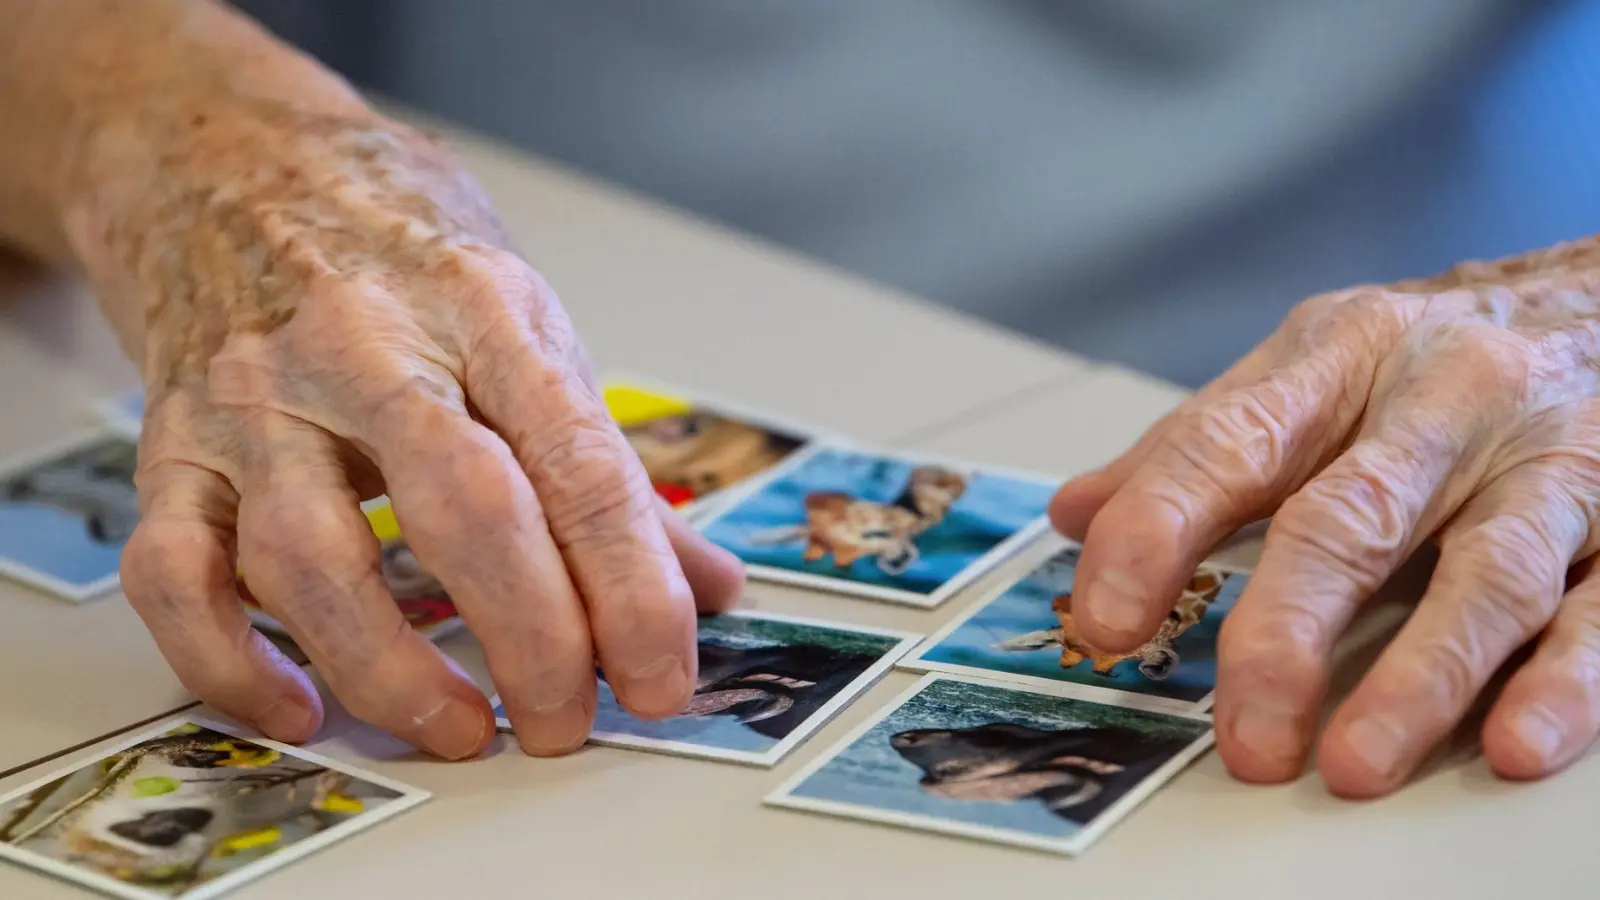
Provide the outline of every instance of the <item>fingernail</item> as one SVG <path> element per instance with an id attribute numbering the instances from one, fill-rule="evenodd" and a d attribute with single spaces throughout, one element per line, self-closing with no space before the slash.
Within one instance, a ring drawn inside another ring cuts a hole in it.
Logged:
<path id="1" fill-rule="evenodd" d="M 1133 579 L 1115 570 L 1102 571 L 1088 586 L 1084 602 L 1090 617 L 1107 630 L 1121 634 L 1133 633 L 1142 626 L 1144 620 L 1142 587 Z"/>
<path id="2" fill-rule="evenodd" d="M 1246 706 L 1236 716 L 1232 729 L 1234 739 L 1255 754 L 1281 764 L 1293 763 L 1300 758 L 1300 736 L 1295 716 L 1282 710 L 1258 703 Z"/>
<path id="3" fill-rule="evenodd" d="M 1401 764 L 1405 740 L 1405 732 L 1399 724 L 1386 716 L 1370 716 L 1355 721 L 1347 728 L 1345 740 L 1351 750 L 1370 771 L 1386 779 L 1391 779 L 1396 775 Z"/>
<path id="4" fill-rule="evenodd" d="M 1517 737 L 1525 747 L 1532 751 L 1545 763 L 1551 762 L 1558 756 L 1569 730 L 1568 724 L 1550 708 L 1540 703 L 1534 703 L 1525 708 L 1516 718 L 1513 728 Z"/>
<path id="5" fill-rule="evenodd" d="M 256 725 L 261 732 L 275 739 L 294 742 L 303 741 L 311 737 L 316 727 L 315 712 L 301 697 L 293 694 L 285 694 L 259 715 Z"/>
<path id="6" fill-rule="evenodd" d="M 619 684 L 614 684 L 619 695 L 631 709 L 646 715 L 668 716 L 681 712 L 689 695 L 689 684 L 682 658 L 674 654 L 667 654 L 648 665 L 621 676 Z"/>
<path id="7" fill-rule="evenodd" d="M 476 755 L 486 740 L 494 722 L 473 705 L 459 698 L 450 696 L 434 712 L 416 720 L 422 743 L 429 752 L 448 760 L 458 760 Z"/>
<path id="8" fill-rule="evenodd" d="M 590 712 L 580 696 L 572 696 L 563 701 L 530 710 L 526 718 L 531 727 L 528 735 L 518 734 L 519 742 L 526 753 L 537 756 L 560 755 L 571 751 L 582 745 L 589 735 Z"/>

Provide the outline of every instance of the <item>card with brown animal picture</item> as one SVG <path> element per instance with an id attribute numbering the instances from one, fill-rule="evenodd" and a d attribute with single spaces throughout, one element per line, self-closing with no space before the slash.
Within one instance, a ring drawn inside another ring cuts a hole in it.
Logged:
<path id="1" fill-rule="evenodd" d="M 707 515 L 731 489 L 782 464 L 821 435 L 819 429 L 793 423 L 696 392 L 683 391 L 635 378 L 612 378 L 602 387 L 607 408 L 640 458 L 657 493 L 688 517 Z"/>
<path id="2" fill-rule="evenodd" d="M 707 537 L 742 558 L 753 578 L 818 588 L 921 607 L 935 607 L 1043 531 L 1046 506 L 1057 485 L 1053 479 L 820 443 L 739 491 L 700 526 Z"/>
<path id="3" fill-rule="evenodd" d="M 1156 635 L 1131 653 L 1107 653 L 1096 650 L 1079 637 L 1071 611 L 1072 588 L 1081 548 L 1075 543 L 1053 536 L 1038 548 L 1050 555 L 1024 576 L 986 596 L 903 659 L 898 667 L 913 671 L 971 675 L 1035 685 L 1076 684 L 1084 696 L 1108 698 L 1131 693 L 1158 705 L 1195 712 L 1209 708 L 1216 678 L 1216 647 L 1219 628 L 1243 589 L 1248 573 L 1212 562 L 1202 564 L 1188 581 Z"/>
<path id="4" fill-rule="evenodd" d="M 956 676 L 928 675 L 882 712 L 862 724 L 768 796 L 769 805 L 948 834 L 1071 855 L 1083 851 L 1211 747 L 1213 725 L 1205 715 L 1152 711 L 1127 703 L 1098 703 L 1072 696 L 1059 684 L 1048 690 Z"/>

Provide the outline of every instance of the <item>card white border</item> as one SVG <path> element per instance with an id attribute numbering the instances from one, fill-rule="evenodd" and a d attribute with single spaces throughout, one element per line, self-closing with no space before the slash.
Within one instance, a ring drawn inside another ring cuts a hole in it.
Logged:
<path id="1" fill-rule="evenodd" d="M 844 752 L 889 716 L 936 681 L 964 682 L 1025 693 L 1042 694 L 1099 705 L 1139 708 L 1126 703 L 1108 703 L 1057 690 L 1038 690 L 1030 686 L 990 679 L 930 673 L 809 763 L 766 796 L 762 803 L 772 806 L 970 838 L 1073 856 L 1081 854 L 1104 834 L 1206 752 L 1214 744 L 1214 731 L 1209 729 L 1068 838 L 1049 838 L 1010 829 L 955 821 L 934 816 L 908 813 L 867 805 L 797 796 L 792 792 Z M 1165 710 L 1140 710 L 1210 724 L 1209 716 Z"/>
<path id="2" fill-rule="evenodd" d="M 812 425 L 779 418 L 736 401 L 729 401 L 715 394 L 676 385 L 658 379 L 621 372 L 607 372 L 599 378 L 602 394 L 609 387 L 631 387 L 688 402 L 694 408 L 748 422 L 769 430 L 790 434 L 801 439 L 801 444 L 790 454 L 789 459 L 800 455 L 819 443 L 826 442 L 848 445 L 851 441 L 841 434 Z M 725 486 L 700 497 L 676 510 L 691 522 L 718 513 L 726 501 L 749 480 L 759 479 L 765 473 L 759 473 L 746 481 Z M 773 468 L 780 467 L 790 461 L 786 459 Z"/>
<path id="3" fill-rule="evenodd" d="M 102 398 L 94 404 L 94 414 L 98 420 L 106 429 L 134 440 L 138 439 L 142 430 L 142 419 L 136 419 L 128 415 L 118 402 L 123 398 L 134 393 L 145 395 L 143 388 L 131 388 L 107 397 Z"/>
<path id="4" fill-rule="evenodd" d="M 38 570 L 6 556 L 0 550 L 0 574 L 73 603 L 81 603 L 112 592 L 120 585 L 120 572 L 90 582 L 74 583 Z M 58 457 L 82 450 L 93 444 L 110 440 L 123 441 L 137 446 L 138 438 L 109 427 L 76 431 L 67 437 L 11 458 L 0 463 L 0 480 L 6 480 Z"/>
<path id="5" fill-rule="evenodd" d="M 899 639 L 897 643 L 774 746 L 764 751 L 744 751 L 710 747 L 692 742 L 650 738 L 616 732 L 594 731 L 587 742 L 599 746 L 650 751 L 679 756 L 737 763 L 770 769 L 823 727 L 856 698 L 871 687 L 893 668 L 897 661 L 923 638 L 921 634 L 755 610 L 736 610 L 719 615 L 751 620 L 776 622 Z M 509 719 L 496 717 L 497 727 L 505 732 L 511 729 Z M 501 703 L 497 693 L 490 701 L 491 708 Z"/>
<path id="6" fill-rule="evenodd" d="M 849 579 L 746 562 L 746 571 L 752 578 L 766 582 L 792 585 L 926 609 L 936 608 L 1005 561 L 1048 530 L 1048 518 L 1041 514 L 929 593 L 923 594 L 897 588 L 854 581 Z M 833 452 L 875 457 L 911 465 L 938 465 L 985 475 L 1049 485 L 1055 483 L 1051 477 L 976 463 L 955 461 L 934 456 L 894 451 L 848 443 L 831 443 L 820 440 L 803 448 L 782 464 L 736 487 L 735 492 L 711 514 L 696 520 L 695 527 L 703 533 L 775 481 L 787 476 L 820 453 Z"/>
<path id="7" fill-rule="evenodd" d="M 357 778 L 397 792 L 398 796 L 378 809 L 350 819 L 184 893 L 175 895 L 134 886 L 8 843 L 0 843 L 0 857 L 49 875 L 129 900 L 206 900 L 227 892 L 431 799 L 432 793 L 316 753 L 250 734 L 249 730 L 197 715 L 179 714 L 103 749 L 94 750 L 92 756 L 61 767 L 0 796 L 0 807 L 55 780 L 78 771 L 104 757 L 163 734 L 183 724 L 192 724 L 218 731 Z"/>
<path id="8" fill-rule="evenodd" d="M 944 626 L 923 640 L 895 665 L 898 670 L 920 674 L 935 673 L 974 677 L 983 680 L 1042 687 L 1069 685 L 1094 701 L 1115 703 L 1118 698 L 1131 699 L 1142 708 L 1157 712 L 1206 712 L 1214 703 L 1215 689 L 1195 701 L 1188 701 L 1068 680 L 1046 679 L 1031 675 L 929 660 L 924 656 L 992 603 L 999 599 L 1064 550 L 1082 547 L 1081 543 L 1056 535 L 1042 539 L 1038 548 L 1041 558 L 1023 574 L 982 595 Z M 1248 580 L 1253 569 L 1206 559 L 1199 563 L 1232 575 L 1242 575 Z M 1043 553 L 1046 546 L 1051 547 L 1048 554 Z"/>

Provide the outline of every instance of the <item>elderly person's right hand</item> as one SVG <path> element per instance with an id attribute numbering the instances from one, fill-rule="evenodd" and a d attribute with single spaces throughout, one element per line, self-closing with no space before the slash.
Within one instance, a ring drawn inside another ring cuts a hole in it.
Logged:
<path id="1" fill-rule="evenodd" d="M 1317 739 L 1319 768 L 1333 791 L 1368 797 L 1396 789 L 1463 716 L 1497 671 L 1523 645 L 1538 638 L 1538 648 L 1501 691 L 1482 729 L 1485 754 L 1496 771 L 1514 779 L 1544 776 L 1578 759 L 1600 731 L 1600 579 L 1592 571 L 1600 530 L 1600 239 L 1591 239 L 1491 265 L 1467 264 L 1435 280 L 1335 292 L 1303 303 L 1267 341 L 1149 432 L 1139 444 L 1111 465 L 1064 486 L 1052 509 L 1058 528 L 1086 539 L 1072 609 L 1086 639 L 1112 652 L 1136 647 L 1153 634 L 1195 566 L 1228 532 L 1271 515 L 1260 563 L 1221 631 L 1216 712 L 1219 751 L 1233 772 L 1253 782 L 1296 778 Z M 1335 642 L 1360 607 L 1405 559 L 1430 540 L 1440 546 L 1438 569 L 1413 616 L 1317 738 Z"/>
<path id="2" fill-rule="evenodd" d="M 181 681 L 207 703 L 279 740 L 304 741 L 319 728 L 323 709 L 309 678 L 251 627 L 235 587 L 235 559 L 255 598 L 288 629 L 350 712 L 442 757 L 463 758 L 483 750 L 495 724 L 483 692 L 441 652 L 404 622 L 379 573 L 379 547 L 357 504 L 387 491 L 412 549 L 448 590 L 477 636 L 522 746 L 532 754 L 564 753 L 586 740 L 595 707 L 597 661 L 624 707 L 644 717 L 669 716 L 686 706 L 697 678 L 694 614 L 731 605 L 741 585 L 741 567 L 664 507 L 603 405 L 581 343 L 552 289 L 516 254 L 479 188 L 437 141 L 372 111 L 344 85 L 233 14 L 206 2 L 103 3 L 115 29 L 75 1 L 7 5 L 0 30 L 26 39 L 6 66 L 46 68 L 1 82 L 0 100 L 41 130 L 22 137 L 55 146 L 48 156 L 0 141 L 0 160 L 34 165 L 42 177 L 0 226 L 18 241 L 82 264 L 144 378 L 148 403 L 137 478 L 142 518 L 123 556 L 123 587 Z"/>

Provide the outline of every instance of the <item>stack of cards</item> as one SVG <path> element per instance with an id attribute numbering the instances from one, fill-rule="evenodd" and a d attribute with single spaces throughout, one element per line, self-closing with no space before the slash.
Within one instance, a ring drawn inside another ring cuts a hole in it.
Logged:
<path id="1" fill-rule="evenodd" d="M 235 729 L 191 717 L 178 717 L 121 743 L 103 758 L 57 771 L 0 798 L 0 855 L 52 875 L 134 900 L 199 899 L 213 897 L 428 800 L 427 792 L 266 739 L 244 737 Z"/>

